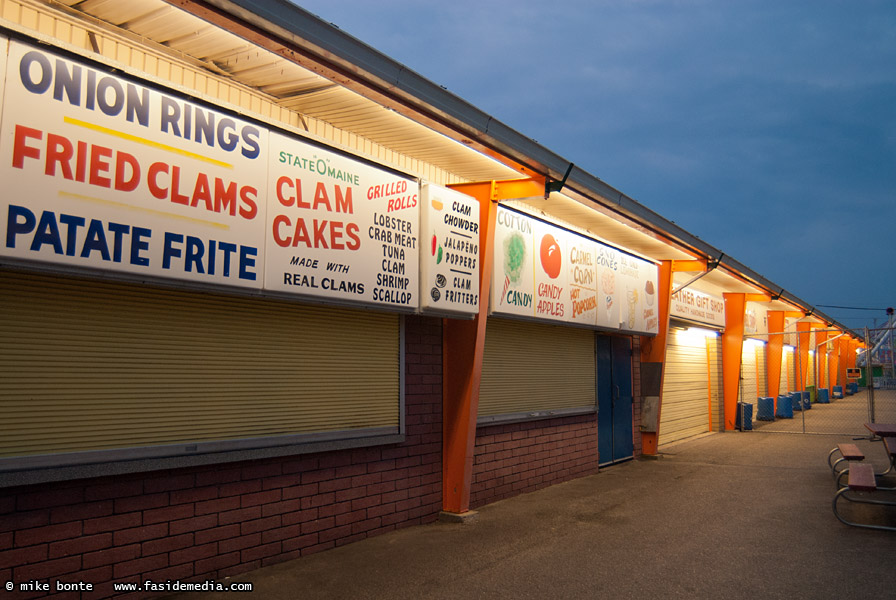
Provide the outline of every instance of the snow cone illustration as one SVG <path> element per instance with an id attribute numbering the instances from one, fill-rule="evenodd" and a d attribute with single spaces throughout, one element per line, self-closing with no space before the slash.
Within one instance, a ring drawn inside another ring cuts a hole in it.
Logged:
<path id="1" fill-rule="evenodd" d="M 603 293 L 605 301 L 605 308 L 607 316 L 607 322 L 612 324 L 613 306 L 614 302 L 613 298 L 615 291 L 615 273 L 610 270 L 604 270 L 601 274 L 601 289 Z"/>

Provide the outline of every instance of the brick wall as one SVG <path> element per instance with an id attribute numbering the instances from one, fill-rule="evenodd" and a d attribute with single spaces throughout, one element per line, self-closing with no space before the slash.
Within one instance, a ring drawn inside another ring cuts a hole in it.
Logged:
<path id="1" fill-rule="evenodd" d="M 474 508 L 509 497 L 598 472 L 597 431 L 597 415 L 582 416 L 485 427 L 477 429 L 471 503 Z M 633 336 L 632 354 L 633 404 L 633 429 L 634 458 L 642 454 L 640 425 L 642 403 L 640 379 L 640 337 Z"/>
<path id="2" fill-rule="evenodd" d="M 472 508 L 594 473 L 598 472 L 597 421 L 596 415 L 580 416 L 483 427 L 477 430 L 471 499 Z"/>
<path id="3" fill-rule="evenodd" d="M 213 580 L 338 546 L 397 528 L 435 520 L 441 508 L 441 320 L 406 317 L 406 442 L 396 445 L 288 457 L 0 490 L 0 582 L 48 581 L 94 582 L 96 593 L 83 594 L 84 599 L 111 595 L 113 581 Z M 36 597 L 44 594 L 19 594 L 9 597 Z M 165 595 L 149 593 L 137 597 Z"/>

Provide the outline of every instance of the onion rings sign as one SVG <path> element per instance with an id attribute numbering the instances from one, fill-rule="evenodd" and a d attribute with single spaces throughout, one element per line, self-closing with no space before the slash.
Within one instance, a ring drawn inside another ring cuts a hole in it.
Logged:
<path id="1" fill-rule="evenodd" d="M 405 312 L 420 312 L 420 256 L 431 234 L 421 230 L 419 181 L 410 177 L 133 79 L 119 76 L 92 64 L 12 40 L 3 64 L 2 123 L 0 130 L 0 171 L 5 187 L 0 209 L 0 255 L 8 261 L 47 264 L 132 278 L 177 280 L 187 285 L 235 287 L 278 295 L 293 295 L 342 304 L 361 304 Z M 456 316 L 468 316 L 478 311 L 469 304 L 449 309 Z M 472 282 L 478 280 L 478 265 L 464 264 Z"/>

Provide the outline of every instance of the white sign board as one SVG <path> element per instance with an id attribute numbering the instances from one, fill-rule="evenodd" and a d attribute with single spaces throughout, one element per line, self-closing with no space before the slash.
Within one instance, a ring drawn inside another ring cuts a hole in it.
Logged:
<path id="1" fill-rule="evenodd" d="M 341 303 L 362 304 L 409 312 L 419 310 L 421 237 L 418 181 L 408 177 L 164 91 L 14 40 L 6 57 L 0 149 L 0 172 L 5 190 L 0 205 L 0 255 L 19 260 L 187 282 L 241 287 Z"/>
<path id="2" fill-rule="evenodd" d="M 767 309 L 764 305 L 754 302 L 747 302 L 745 307 L 744 326 L 744 334 L 750 336 L 763 340 L 767 340 L 768 328 Z"/>
<path id="3" fill-rule="evenodd" d="M 421 227 L 426 236 L 421 242 L 421 288 L 420 293 L 421 309 L 428 314 L 444 314 L 450 316 L 471 316 L 478 314 L 480 289 L 479 284 L 480 208 L 477 200 L 465 194 L 428 183 L 421 185 Z"/>
<path id="4" fill-rule="evenodd" d="M 671 295 L 670 310 L 670 317 L 709 325 L 720 328 L 725 328 L 725 311 L 723 298 L 696 290 L 689 287 Z"/>
<path id="5" fill-rule="evenodd" d="M 17 42 L 11 42 L 5 85 L 2 128 L 0 132 L 0 174 L 4 187 L 0 221 L 1 255 L 28 260 L 241 287 L 262 287 L 267 131 L 257 125 Z"/>
<path id="6" fill-rule="evenodd" d="M 417 182 L 273 131 L 270 135 L 269 195 L 267 219 L 269 232 L 266 247 L 265 289 L 377 305 L 414 308 L 418 305 L 419 204 Z"/>
<path id="7" fill-rule="evenodd" d="M 495 266 L 493 273 L 491 304 L 491 313 L 513 315 L 554 322 L 565 322 L 642 334 L 656 334 L 658 330 L 658 312 L 655 300 L 657 280 L 656 265 L 586 237 L 504 207 L 499 207 L 496 218 L 495 241 Z"/>

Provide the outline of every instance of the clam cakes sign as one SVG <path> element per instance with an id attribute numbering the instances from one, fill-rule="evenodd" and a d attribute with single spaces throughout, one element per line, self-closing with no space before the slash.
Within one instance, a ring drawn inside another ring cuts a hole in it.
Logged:
<path id="1" fill-rule="evenodd" d="M 421 311 L 421 284 L 430 300 L 435 287 L 442 297 L 424 302 L 423 309 L 461 317 L 478 313 L 478 205 L 467 196 L 431 186 L 435 194 L 448 194 L 439 215 L 433 215 L 421 230 L 419 181 L 154 87 L 22 42 L 10 41 L 5 66 L 0 135 L 0 172 L 5 186 L 0 206 L 0 255 L 15 260 L 139 276 L 173 279 L 189 284 L 214 284 L 347 304 L 361 304 L 408 312 Z M 420 255 L 429 256 L 429 238 L 438 239 L 446 278 L 421 283 Z"/>
<path id="2" fill-rule="evenodd" d="M 419 249 L 418 186 L 416 181 L 398 176 L 276 132 L 270 132 L 271 159 L 269 170 L 272 187 L 268 205 L 267 224 L 270 232 L 266 244 L 265 289 L 381 305 L 414 308 L 418 305 L 418 261 Z"/>
<path id="3" fill-rule="evenodd" d="M 657 269 L 654 263 L 629 255 L 619 250 L 505 207 L 499 207 L 496 218 L 495 241 L 495 262 L 490 309 L 492 313 L 521 316 L 547 321 L 559 321 L 642 334 L 656 334 L 658 330 L 658 311 L 655 299 L 657 280 Z"/>

